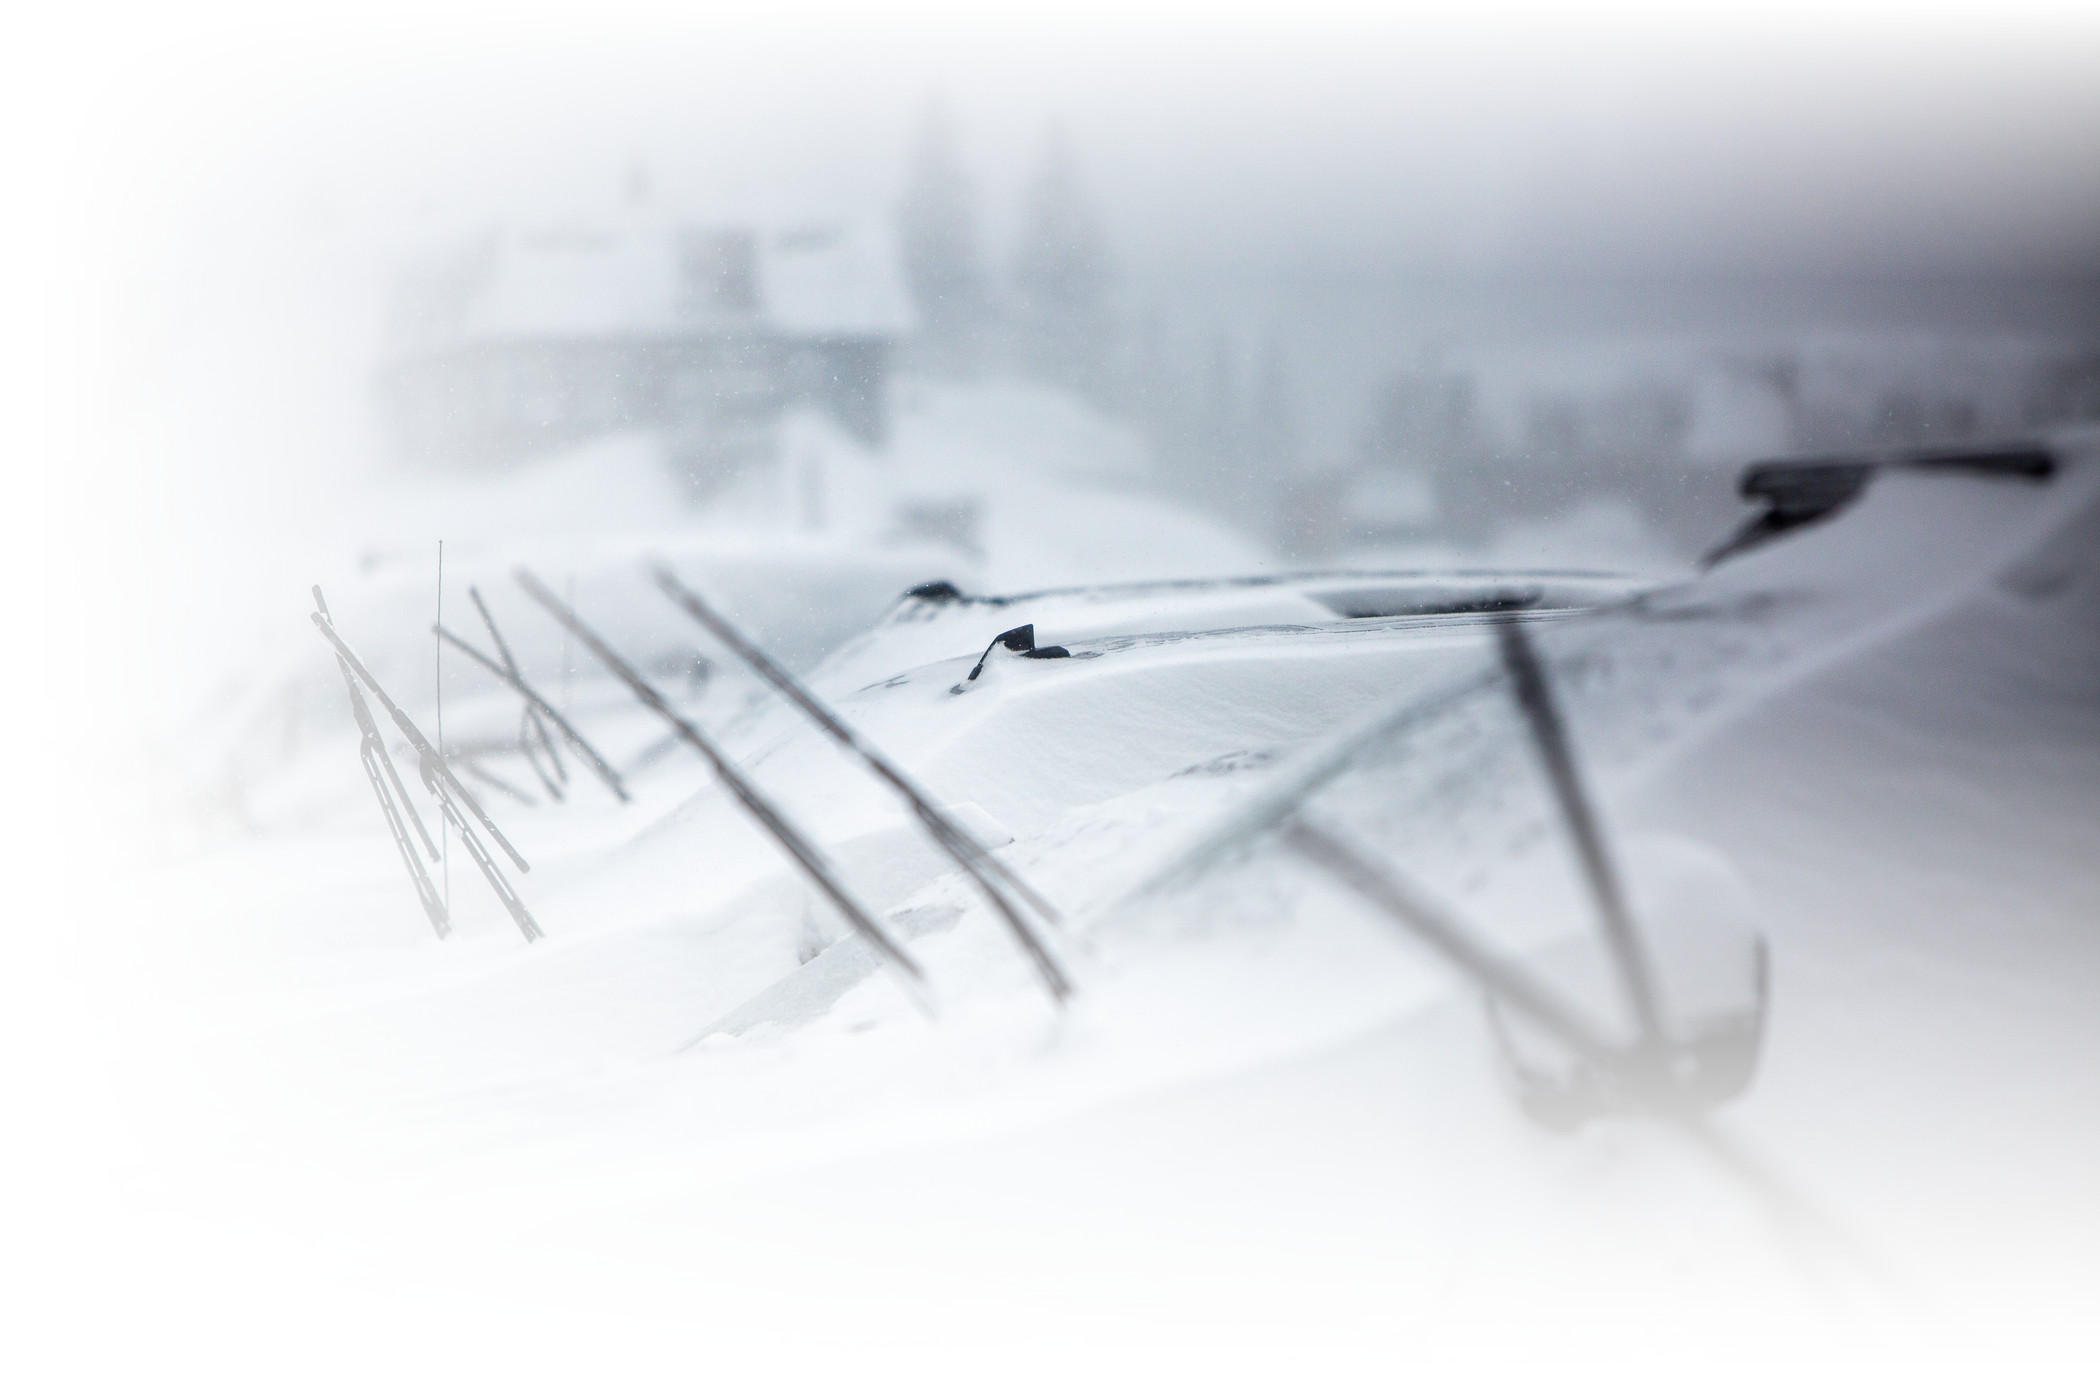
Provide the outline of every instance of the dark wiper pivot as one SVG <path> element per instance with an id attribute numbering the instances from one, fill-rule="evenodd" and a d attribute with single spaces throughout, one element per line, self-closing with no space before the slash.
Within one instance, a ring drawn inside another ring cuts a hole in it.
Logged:
<path id="1" fill-rule="evenodd" d="M 1764 513 L 1751 519 L 1701 560 L 1706 567 L 1792 530 L 1820 521 L 1846 509 L 1862 494 L 1880 467 L 1964 472 L 2045 482 L 2057 468 L 2052 452 L 2038 443 L 2009 443 L 1923 448 L 1883 454 L 1782 459 L 1756 462 L 1745 468 L 1737 489 L 1744 499 L 1764 502 Z"/>

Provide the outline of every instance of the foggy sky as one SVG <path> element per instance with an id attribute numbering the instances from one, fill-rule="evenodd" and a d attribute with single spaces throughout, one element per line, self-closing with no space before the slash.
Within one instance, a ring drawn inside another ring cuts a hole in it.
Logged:
<path id="1" fill-rule="evenodd" d="M 1787 273 L 2087 272 L 2100 263 L 2100 21 L 2014 6 L 1907 14 L 1892 7 L 1793 9 L 1697 24 L 1617 9 L 1583 30 L 1519 7 L 1460 28 L 1376 20 L 1316 6 L 1267 20 L 1155 6 L 988 22 L 910 6 L 874 22 L 818 6 L 759 21 L 618 7 L 515 11 L 456 4 L 411 14 L 367 9 L 331 22 L 236 13 L 77 37 L 79 119 L 52 134 L 79 143 L 77 176 L 117 203 L 208 240 L 227 222 L 350 224 L 378 236 L 605 205 L 639 159 L 661 198 L 696 209 L 773 204 L 886 208 L 895 198 L 912 118 L 934 94 L 948 102 L 978 178 L 995 253 L 1016 191 L 1053 123 L 1070 131 L 1126 267 L 1221 268 L 1289 264 L 1416 272 Z"/>
<path id="2" fill-rule="evenodd" d="M 1727 19 L 1673 20 L 1656 8 L 1584 7 L 1585 27 L 1525 6 L 1468 7 L 1464 26 L 1380 18 L 1346 5 L 1065 4 L 1021 19 L 904 0 L 858 16 L 824 5 L 723 6 L 378 0 L 337 10 L 249 4 L 49 6 L 18 20 L 0 64 L 0 133 L 13 215 L 0 230 L 0 272 L 30 420 L 10 437 L 12 470 L 31 490 L 10 516 L 8 563 L 63 609 L 48 618 L 50 673 L 125 665 L 154 634 L 136 608 L 215 568 L 274 579 L 262 556 L 296 549 L 304 483 L 352 476 L 381 456 L 368 400 L 374 329 L 398 255 L 492 223 L 608 208 L 640 160 L 660 200 L 702 216 L 762 205 L 887 211 L 899 191 L 912 122 L 934 95 L 946 100 L 981 188 L 994 268 L 1008 245 L 1015 198 L 1053 123 L 1068 129 L 1132 299 L 1180 278 L 1209 317 L 1246 284 L 1302 275 L 1328 285 L 1303 318 L 1300 383 L 1328 394 L 1337 433 L 1360 411 L 1365 383 L 1419 343 L 1360 292 L 1382 278 L 1495 275 L 1539 289 L 1587 277 L 1935 276 L 2011 273 L 2100 275 L 2100 26 L 2090 6 L 1756 6 Z M 2025 294 L 2036 312 L 2065 299 L 2054 283 Z M 1332 334 L 1340 306 L 1363 328 L 1354 340 Z"/>
<path id="3" fill-rule="evenodd" d="M 377 449 L 363 396 L 392 272 L 403 256 L 501 223 L 606 213 L 641 165 L 655 202 L 700 218 L 759 210 L 887 214 L 899 195 L 913 125 L 931 100 L 946 103 L 979 189 L 989 270 L 1002 272 L 1019 193 L 1053 126 L 1067 131 L 1102 217 L 1130 321 L 1158 313 L 1193 346 L 1223 327 L 1248 345 L 1284 326 L 1314 428 L 1336 438 L 1351 430 L 1368 383 L 1429 345 L 1495 332 L 1748 331 L 1860 306 L 1867 320 L 2092 333 L 2100 295 L 2100 19 L 2045 7 L 1793 6 L 1687 22 L 1652 9 L 1586 8 L 1583 26 L 1527 5 L 1486 10 L 1465 23 L 1383 19 L 1349 7 L 1087 6 L 988 20 L 949 6 L 902 4 L 873 17 L 827 7 L 508 6 L 448 0 L 425 8 L 376 4 L 332 16 L 233 6 L 52 20 L 17 136 L 50 183 L 24 205 L 57 211 L 10 264 L 48 298 L 53 337 L 75 340 L 95 379 L 153 386 L 212 436 L 298 441 L 313 471 L 345 470 Z M 1771 280 L 2000 280 L 1977 290 L 1769 290 Z M 1615 278 L 1669 284 L 1667 293 L 1580 290 Z M 1421 292 L 1437 278 L 1497 282 L 1490 291 Z M 136 392 L 97 383 L 89 402 Z M 220 456 L 281 450 L 227 443 Z"/>

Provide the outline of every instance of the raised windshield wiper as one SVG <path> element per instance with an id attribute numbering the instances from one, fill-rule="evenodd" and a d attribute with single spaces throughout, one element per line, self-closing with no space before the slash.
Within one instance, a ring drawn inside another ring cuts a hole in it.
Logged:
<path id="1" fill-rule="evenodd" d="M 822 852 L 787 817 L 763 797 L 732 762 L 627 662 L 528 570 L 520 568 L 515 575 L 522 588 L 590 650 L 606 668 L 629 687 L 639 701 L 670 725 L 677 736 L 707 759 L 731 794 L 803 871 L 859 935 L 867 940 L 921 1011 L 931 1018 L 933 1011 L 924 970 L 847 891 Z"/>
<path id="2" fill-rule="evenodd" d="M 409 797 L 356 679 L 348 664 L 340 655 L 336 658 L 360 735 L 360 759 L 421 904 L 439 939 L 447 936 L 450 930 L 449 914 L 422 859 L 408 835 L 411 826 L 434 862 L 441 856 Z M 320 616 L 327 618 L 330 613 L 318 583 L 312 590 Z"/>
<path id="3" fill-rule="evenodd" d="M 443 756 L 381 686 L 352 648 L 338 635 L 327 618 L 318 610 L 310 616 L 347 670 L 379 701 L 418 755 L 420 776 L 445 817 L 459 833 L 472 858 L 528 942 L 544 937 L 543 932 L 461 811 L 462 804 L 522 873 L 531 868 L 483 810 L 477 800 L 445 763 Z"/>
<path id="4" fill-rule="evenodd" d="M 566 718 L 527 683 L 476 589 L 470 588 L 469 593 L 495 641 L 502 660 L 491 658 L 447 629 L 434 625 L 433 632 L 489 671 L 521 697 L 537 725 L 542 716 L 553 723 L 570 745 L 583 757 L 600 779 L 622 803 L 632 800 L 617 772 L 580 734 Z M 543 741 L 548 739 L 543 727 L 538 731 Z M 551 755 L 556 751 L 549 741 L 546 745 Z"/>
<path id="5" fill-rule="evenodd" d="M 1581 780 L 1563 718 L 1523 622 L 1507 611 L 1494 617 L 1497 644 L 1519 707 L 1547 775 L 1596 908 L 1621 988 L 1633 1013 L 1643 1045 L 1659 1046 L 1664 1036 L 1652 972 L 1627 903 L 1622 881 Z"/>
<path id="6" fill-rule="evenodd" d="M 1525 624 L 1512 612 L 1493 617 L 1499 663 L 1408 702 L 1311 757 L 1096 917 L 1105 919 L 1145 898 L 1180 885 L 1266 833 L 1276 831 L 1293 851 L 1347 886 L 1383 915 L 1427 944 L 1485 994 L 1496 1039 L 1519 1083 L 1526 1108 L 1543 1121 L 1565 1124 L 1615 1104 L 1677 1114 L 1696 1112 L 1728 1098 L 1747 1084 L 1761 1046 L 1767 993 L 1765 946 L 1751 929 L 1722 954 L 1738 963 L 1741 998 L 1721 1013 L 1685 1021 L 1685 1008 L 1667 1005 L 1594 808 L 1583 784 L 1563 715 Z M 1493 942 L 1456 910 L 1437 900 L 1389 861 L 1375 859 L 1348 836 L 1306 815 L 1305 805 L 1379 744 L 1506 684 L 1523 719 L 1599 919 L 1613 977 L 1635 1023 L 1630 1037 L 1601 1026 L 1573 1001 L 1493 949 Z M 1536 1053 L 1537 1038 L 1506 1027 L 1503 1009 L 1555 1046 L 1573 1067 L 1541 1069 L 1525 1061 Z"/>
<path id="7" fill-rule="evenodd" d="M 1054 1001 L 1062 1007 L 1075 991 L 1070 978 L 1042 937 L 1014 907 L 1009 894 L 1028 903 L 1047 920 L 1057 921 L 1056 910 L 972 835 L 952 821 L 914 780 L 892 763 L 680 580 L 668 567 L 657 566 L 652 574 L 660 589 L 897 794 L 930 837 L 978 888 L 1012 933 Z"/>

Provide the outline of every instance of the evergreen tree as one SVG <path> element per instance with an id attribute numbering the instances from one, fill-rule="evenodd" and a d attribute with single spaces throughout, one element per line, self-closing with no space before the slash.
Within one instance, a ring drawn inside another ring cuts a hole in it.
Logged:
<path id="1" fill-rule="evenodd" d="M 1017 366 L 1025 373 L 1074 389 L 1105 406 L 1114 396 L 1114 326 L 1108 303 L 1112 274 L 1103 228 L 1083 187 L 1069 142 L 1061 130 L 1052 132 L 1039 168 L 1024 193 L 1019 241 L 1012 272 Z"/>
<path id="2" fill-rule="evenodd" d="M 974 184 L 962 166 L 953 119 L 944 103 L 935 100 L 924 109 L 914 140 L 906 185 L 897 214 L 903 267 L 921 319 L 918 355 L 927 368 L 948 373 L 971 373 L 983 367 L 988 311 L 977 224 L 977 196 Z"/>

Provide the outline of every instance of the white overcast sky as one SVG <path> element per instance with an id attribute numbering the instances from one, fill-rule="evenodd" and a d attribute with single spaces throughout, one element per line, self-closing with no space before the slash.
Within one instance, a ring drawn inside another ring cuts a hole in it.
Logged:
<path id="1" fill-rule="evenodd" d="M 435 4 L 410 8 L 199 9 L 53 21 L 37 144 L 86 204 L 212 238 L 234 221 L 335 220 L 383 231 L 590 206 L 611 196 L 632 159 L 645 159 L 663 196 L 698 207 L 751 200 L 881 206 L 894 194 L 911 117 L 933 92 L 949 101 L 982 182 L 993 233 L 1051 122 L 1070 130 L 1126 263 L 1229 267 L 1283 261 L 1399 269 L 1597 268 L 1605 271 L 2063 269 L 2100 266 L 2100 20 L 2071 6 L 1765 6 L 1688 21 L 1662 9 L 1584 6 L 1582 23 L 1542 6 L 1467 7 L 1463 24 L 1341 6 L 1074 6 L 992 21 L 940 6 L 884 5 L 879 18 L 830 6 L 768 7 Z"/>

